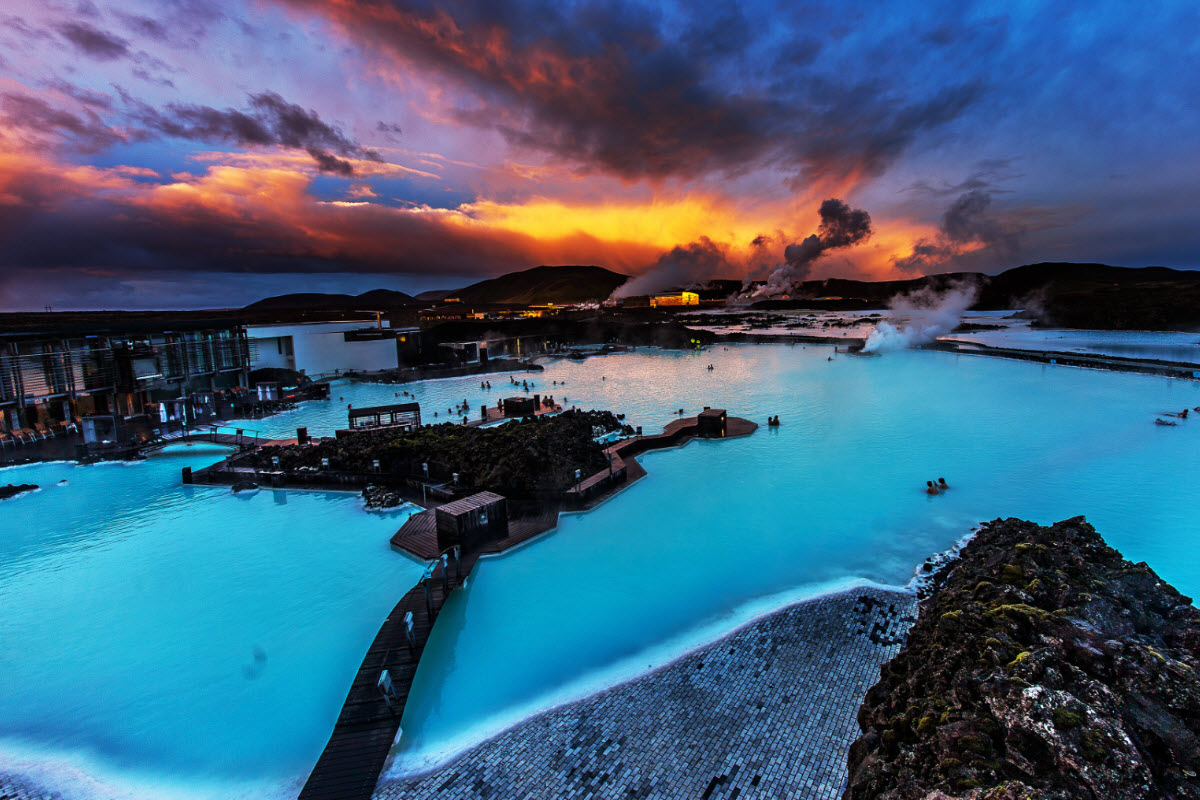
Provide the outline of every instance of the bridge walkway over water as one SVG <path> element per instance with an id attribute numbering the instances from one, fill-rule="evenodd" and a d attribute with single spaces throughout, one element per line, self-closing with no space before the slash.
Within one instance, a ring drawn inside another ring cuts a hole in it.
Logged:
<path id="1" fill-rule="evenodd" d="M 371 797 L 390 750 L 400 729 L 400 722 L 420 658 L 438 615 L 452 591 L 462 585 L 477 559 L 477 554 L 463 556 L 460 564 L 450 552 L 444 562 L 439 558 L 419 584 L 405 594 L 386 619 L 360 666 L 329 741 L 299 796 L 300 800 L 367 800 Z M 394 693 L 389 702 L 377 684 L 384 669 L 389 672 Z M 412 623 L 411 638 L 405 618 L 411 614 Z"/>

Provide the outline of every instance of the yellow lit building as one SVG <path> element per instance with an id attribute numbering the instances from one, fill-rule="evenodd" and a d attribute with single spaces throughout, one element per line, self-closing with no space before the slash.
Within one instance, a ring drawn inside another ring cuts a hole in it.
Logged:
<path id="1" fill-rule="evenodd" d="M 651 299 L 651 305 L 655 307 L 699 305 L 699 294 L 692 292 L 683 291 L 670 293 L 654 295 Z"/>

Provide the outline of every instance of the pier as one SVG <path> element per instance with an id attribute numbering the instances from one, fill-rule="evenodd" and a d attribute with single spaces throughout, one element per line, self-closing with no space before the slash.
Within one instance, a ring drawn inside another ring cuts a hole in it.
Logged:
<path id="1" fill-rule="evenodd" d="M 477 555 L 456 559 L 453 554 L 447 554 L 447 561 L 437 560 L 419 584 L 407 592 L 387 617 L 360 666 L 328 743 L 299 795 L 300 800 L 366 800 L 371 797 L 390 750 L 396 739 L 407 698 L 423 651 L 438 615 L 452 591 L 462 585 L 477 559 Z M 386 697 L 379 685 L 381 674 L 386 670 L 391 680 L 392 695 Z"/>

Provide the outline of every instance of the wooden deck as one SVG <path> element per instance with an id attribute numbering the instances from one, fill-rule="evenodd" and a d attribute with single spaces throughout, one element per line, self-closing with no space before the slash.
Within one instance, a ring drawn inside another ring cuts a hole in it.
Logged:
<path id="1" fill-rule="evenodd" d="M 519 420 L 525 418 L 522 416 L 505 416 L 502 410 L 492 406 L 488 406 L 486 419 L 475 418 L 470 420 L 465 424 L 469 427 L 476 427 L 506 419 L 511 420 Z M 560 413 L 563 409 L 561 405 L 556 405 L 552 407 L 548 406 L 539 406 L 535 411 L 534 416 L 539 416 L 547 414 Z"/>
<path id="2" fill-rule="evenodd" d="M 477 558 L 465 555 L 459 572 L 451 559 L 445 582 L 440 567 L 428 582 L 432 615 L 427 608 L 425 588 L 420 583 L 406 594 L 387 617 L 359 668 L 331 737 L 299 796 L 300 800 L 369 800 L 399 730 L 404 707 L 424 648 L 436 619 L 450 592 L 461 586 Z M 389 670 L 396 693 L 396 704 L 390 709 L 376 685 L 383 669 Z M 404 618 L 410 611 L 414 619 L 414 645 L 410 647 L 406 633 Z"/>

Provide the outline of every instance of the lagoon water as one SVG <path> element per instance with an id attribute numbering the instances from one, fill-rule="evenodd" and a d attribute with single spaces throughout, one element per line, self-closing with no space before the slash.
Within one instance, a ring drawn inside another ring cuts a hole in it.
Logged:
<path id="1" fill-rule="evenodd" d="M 823 346 L 746 345 L 689 353 L 644 350 L 581 361 L 547 359 L 545 372 L 519 375 L 567 404 L 626 413 L 629 422 L 655 432 L 682 407 L 689 416 L 708 404 L 760 422 L 778 413 L 784 425 L 740 439 L 692 444 L 642 457 L 649 475 L 589 514 L 563 516 L 558 530 L 502 557 L 484 559 L 438 620 L 406 709 L 394 771 L 421 769 L 529 713 L 640 672 L 786 602 L 861 580 L 904 585 L 923 558 L 949 547 L 983 519 L 1018 515 L 1045 523 L 1083 513 L 1127 558 L 1146 561 L 1184 593 L 1200 593 L 1200 525 L 1197 521 L 1200 418 L 1169 428 L 1152 425 L 1157 413 L 1200 405 L 1200 383 L 933 352 L 901 352 L 873 358 L 850 357 Z M 7 680 L 0 688 L 0 754 L 28 750 L 58 755 L 87 772 L 104 774 L 135 796 L 162 797 L 161 785 L 217 784 L 294 792 L 327 737 L 354 670 L 387 610 L 414 581 L 421 567 L 388 550 L 387 538 L 400 522 L 366 515 L 353 497 L 289 492 L 283 506 L 266 490 L 246 501 L 219 490 L 178 487 L 178 466 L 204 463 L 195 450 L 131 466 L 48 465 L 7 470 L 4 481 L 52 483 L 63 473 L 72 483 L 2 503 L 9 538 L 0 543 L 0 633 Z M 334 384 L 334 401 L 305 403 L 296 412 L 253 423 L 272 436 L 292 436 L 298 424 L 321 436 L 345 424 L 345 408 L 394 402 L 397 391 L 417 394 L 425 418 L 464 399 L 473 407 L 522 392 L 495 374 L 492 391 L 480 390 L 478 376 L 397 386 Z M 954 489 L 936 498 L 923 494 L 925 480 L 946 477 Z M 118 489 L 105 473 L 145 475 Z M 63 686 L 100 685 L 79 698 Z M 289 558 L 283 576 L 261 567 Z M 319 681 L 291 674 L 301 670 L 326 676 Z"/>
<path id="2" fill-rule="evenodd" d="M 405 718 L 395 772 L 416 771 L 536 710 L 661 663 L 768 607 L 858 580 L 904 585 L 926 555 L 948 548 L 980 521 L 1014 515 L 1047 523 L 1083 513 L 1128 558 L 1147 561 L 1185 593 L 1200 592 L 1200 484 L 1200 419 L 1170 429 L 1153 425 L 1156 412 L 1200 405 L 1200 383 L 911 350 L 874 358 L 834 356 L 829 347 L 743 346 L 694 354 L 620 355 L 585 363 L 556 362 L 544 377 L 564 376 L 584 405 L 626 409 L 635 420 L 662 423 L 669 405 L 684 406 L 689 415 L 708 403 L 761 422 L 777 412 L 784 424 L 743 439 L 700 443 L 644 456 L 648 476 L 593 513 L 563 518 L 557 532 L 528 548 L 481 562 L 469 586 L 444 612 L 421 666 Z M 953 489 L 940 497 L 924 494 L 925 480 L 946 477 Z"/>
<path id="3" fill-rule="evenodd" d="M 368 515 L 356 495 L 262 491 L 243 497 L 226 489 L 180 486 L 180 467 L 210 463 L 226 455 L 224 448 L 176 446 L 143 462 L 89 466 L 55 463 L 0 469 L 0 481 L 35 483 L 44 488 L 0 503 L 0 765 L 0 771 L 28 772 L 71 797 L 293 797 L 322 750 L 364 653 L 396 600 L 417 580 L 423 566 L 389 549 L 388 538 L 410 511 Z"/>

